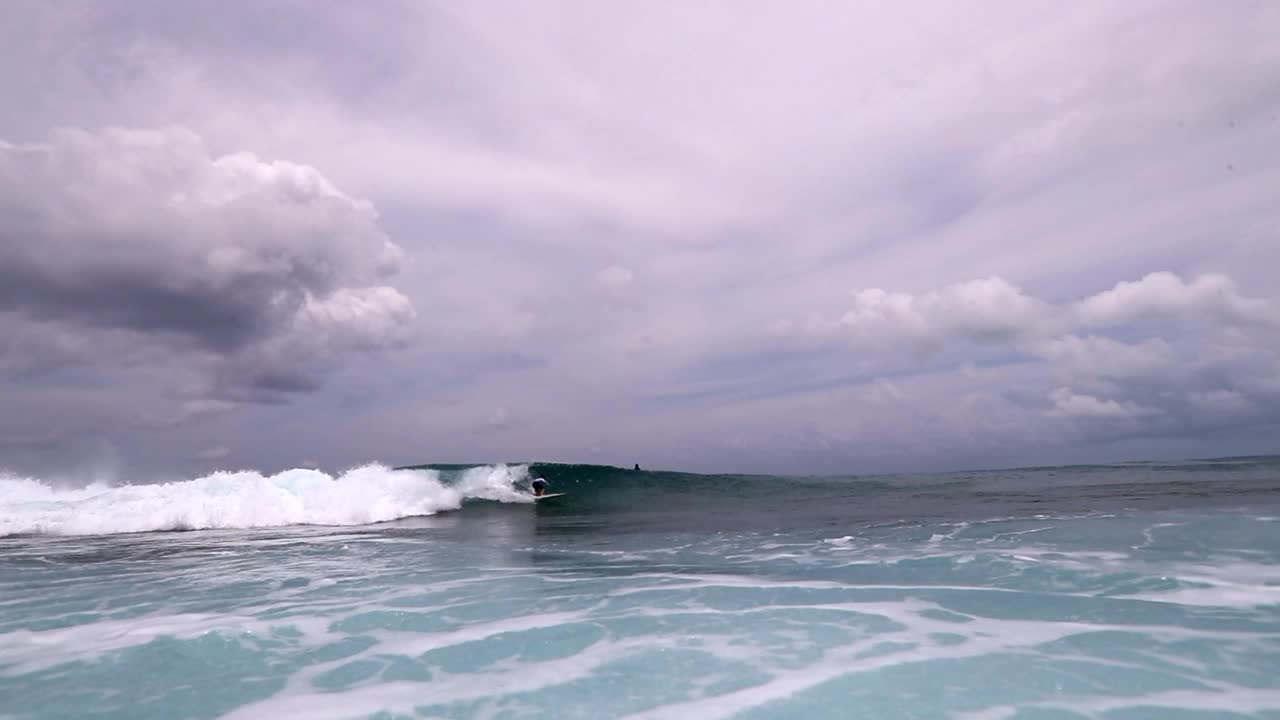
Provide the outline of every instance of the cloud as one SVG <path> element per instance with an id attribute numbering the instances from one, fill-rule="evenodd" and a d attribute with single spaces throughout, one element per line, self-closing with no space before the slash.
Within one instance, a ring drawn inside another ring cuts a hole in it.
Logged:
<path id="1" fill-rule="evenodd" d="M 1230 278 L 1215 273 L 1186 282 L 1171 272 L 1156 272 L 1134 282 L 1119 282 L 1114 288 L 1087 297 L 1074 304 L 1056 305 L 1033 298 L 999 276 L 965 282 L 917 295 L 872 288 L 855 291 L 853 305 L 839 320 L 811 326 L 816 331 L 848 330 L 857 338 L 886 341 L 942 341 L 953 338 L 992 343 L 1018 344 L 1033 338 L 1057 335 L 1077 327 L 1126 325 L 1154 319 L 1192 320 L 1208 318 L 1229 324 L 1251 324 L 1280 327 L 1280 308 L 1266 300 L 1241 296 Z M 1129 365 L 1152 361 L 1166 349 L 1156 340 L 1142 348 L 1127 347 L 1102 337 L 1080 338 L 1070 334 L 1044 343 L 1040 350 L 1052 356 L 1069 355 L 1079 362 L 1099 364 L 1103 355 Z"/>
<path id="2" fill-rule="evenodd" d="M 855 292 L 853 306 L 835 324 L 836 328 L 849 330 L 859 337 L 937 341 L 952 335 L 980 342 L 1005 342 L 1047 332 L 1055 322 L 1053 309 L 1048 305 L 1024 294 L 1021 290 L 998 276 L 958 284 L 916 296 L 873 288 Z"/>
<path id="3" fill-rule="evenodd" d="M 109 129 L 98 132 L 69 129 L 54 132 L 44 144 L 0 146 L 0 293 L 0 311 L 8 333 L 32 340 L 5 360 L 11 371 L 47 367 L 57 363 L 102 364 L 102 346 L 129 347 L 133 359 L 177 352 L 207 370 L 211 392 L 228 392 L 248 401 L 313 390 L 320 385 L 312 373 L 349 352 L 390 347 L 406 341 L 415 311 L 406 296 L 383 282 L 397 271 L 403 252 L 381 231 L 372 205 L 345 195 L 315 169 L 287 162 L 267 162 L 247 153 L 211 157 L 199 136 L 183 128 Z"/>
<path id="4" fill-rule="evenodd" d="M 602 269 L 596 275 L 596 284 L 608 291 L 622 291 L 631 285 L 635 278 L 634 272 L 628 268 L 614 265 Z"/>
<path id="5" fill-rule="evenodd" d="M 228 457 L 231 453 L 230 449 L 225 446 L 213 446 L 200 451 L 195 454 L 196 458 L 202 460 L 220 460 Z"/>
<path id="6" fill-rule="evenodd" d="M 0 25 L 0 87 L 11 101 L 0 119 L 0 241 L 0 391 L 13 408 L 0 436 L 28 439 L 35 462 L 53 462 L 66 430 L 110 435 L 126 451 L 185 459 L 224 443 L 238 464 L 490 458 L 493 441 L 474 431 L 499 407 L 520 421 L 502 425 L 504 455 L 579 459 L 585 447 L 629 465 L 639 447 L 654 464 L 715 469 L 854 469 L 873 456 L 885 466 L 1035 460 L 1046 447 L 1098 448 L 1124 437 L 1164 434 L 1176 454 L 1225 428 L 1272 423 L 1280 406 L 1273 272 L 1280 258 L 1275 206 L 1280 13 L 1268 3 L 1020 3 L 993 14 L 977 3 L 831 6 L 823 3 L 452 4 L 388 1 L 371 10 L 356 6 L 229 2 L 176 9 L 162 0 L 125 3 L 14 3 Z M 1075 414 L 1064 415 L 1051 396 L 1062 387 Z M 19 229 L 42 241 L 11 245 Z"/>
<path id="7" fill-rule="evenodd" d="M 1177 355 L 1172 345 L 1162 338 L 1150 338 L 1137 343 L 1127 343 L 1101 336 L 1092 335 L 1083 337 L 1068 334 L 1041 343 L 1035 348 L 1038 353 L 1051 360 L 1063 363 L 1076 372 L 1095 377 L 1120 378 L 1147 377 L 1170 367 L 1177 361 Z"/>
<path id="8" fill-rule="evenodd" d="M 1102 399 L 1086 394 L 1078 394 L 1065 387 L 1060 387 L 1050 393 L 1050 398 L 1054 405 L 1053 414 L 1071 418 L 1129 418 L 1147 416 L 1158 414 L 1156 410 L 1143 407 L 1131 402 L 1120 402 L 1109 399 Z"/>
<path id="9" fill-rule="evenodd" d="M 1275 22 L 1263 5 L 1213 12 L 1180 6 L 1030 3 L 994 16 L 962 3 L 944 8 L 827 7 L 823 4 L 665 7 L 568 3 L 522 8 L 393 2 L 375 12 L 335 8 L 322 12 L 270 2 L 271 12 L 241 4 L 179 13 L 153 2 L 62 11 L 75 19 L 43 28 L 52 48 L 26 48 L 32 65 L 47 68 L 82 99 L 82 112 L 148 114 L 200 127 L 220 142 L 318 161 L 346 187 L 393 201 L 493 213 L 523 225 L 577 226 L 588 223 L 635 227 L 680 237 L 785 220 L 821 230 L 875 213 L 898 219 L 888 231 L 916 229 L 1010 195 L 1030 196 L 1087 172 L 1104 181 L 1112 168 L 1135 155 L 1172 161 L 1161 144 L 1181 126 L 1199 128 L 1266 102 L 1276 52 L 1263 29 Z M 722 29 L 728 13 L 737 27 L 734 42 L 705 43 Z M 44 107 L 56 90 L 31 91 Z M 1030 241 L 1010 257 L 1042 248 Z M 1196 31 L 1211 20 L 1222 33 Z M 1180 136 L 1184 149 L 1202 149 Z"/>
<path id="10" fill-rule="evenodd" d="M 1280 309 L 1265 300 L 1242 297 L 1230 277 L 1218 274 L 1203 275 L 1188 283 L 1169 271 L 1149 274 L 1137 281 L 1118 283 L 1113 289 L 1096 294 L 1080 302 L 1075 309 L 1082 323 L 1089 325 L 1113 325 L 1151 318 L 1200 316 L 1226 323 L 1253 323 L 1280 327 Z"/>
<path id="11" fill-rule="evenodd" d="M 855 290 L 853 306 L 836 320 L 805 325 L 812 337 L 836 341 L 828 351 L 849 363 L 843 384 L 831 369 L 823 369 L 833 380 L 807 383 L 816 393 L 847 383 L 867 390 L 857 401 L 887 423 L 918 422 L 911 414 L 949 418 L 945 423 L 969 423 L 971 447 L 993 446 L 996 433 L 1010 433 L 1011 427 L 952 417 L 984 396 L 982 412 L 1017 417 L 1024 442 L 1116 442 L 1128 438 L 1194 434 L 1280 420 L 1280 339 L 1275 302 L 1243 292 L 1229 276 L 1210 273 L 1186 280 L 1174 273 L 1158 272 L 1076 300 L 1042 301 L 998 277 L 956 284 L 915 295 L 876 288 Z M 949 377 L 954 389 L 932 384 L 928 393 L 918 390 L 923 377 Z M 905 357 L 893 349 L 924 347 L 934 350 L 927 358 Z M 894 403 L 885 403 L 884 382 L 892 382 Z M 1063 420 L 1070 422 L 1069 434 L 1055 441 Z M 941 427 L 928 432 L 941 437 Z"/>
<path id="12" fill-rule="evenodd" d="M 1188 398 L 1191 404 L 1197 411 L 1209 413 L 1216 415 L 1237 415 L 1255 409 L 1254 404 L 1243 394 L 1234 390 L 1218 389 L 1206 391 L 1197 391 L 1189 393 Z"/>

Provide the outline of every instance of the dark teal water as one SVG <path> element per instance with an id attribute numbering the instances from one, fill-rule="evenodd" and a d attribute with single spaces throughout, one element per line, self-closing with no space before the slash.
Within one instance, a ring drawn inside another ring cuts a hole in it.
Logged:
<path id="1" fill-rule="evenodd" d="M 483 718 L 1108 718 L 1280 718 L 1280 459 L 1239 459 L 881 477 L 791 478 L 653 473 L 602 467 L 541 465 L 397 471 L 371 466 L 335 478 L 308 471 L 224 474 L 163 486 L 55 489 L 33 479 L 0 479 L 0 648 L 0 718 L 406 717 Z M 530 475 L 546 477 L 564 497 L 533 503 L 519 491 Z"/>

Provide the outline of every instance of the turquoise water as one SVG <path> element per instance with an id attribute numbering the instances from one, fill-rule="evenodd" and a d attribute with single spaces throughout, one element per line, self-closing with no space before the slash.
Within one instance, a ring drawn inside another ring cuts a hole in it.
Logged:
<path id="1" fill-rule="evenodd" d="M 585 466 L 503 466 L 407 470 L 367 467 L 336 478 L 306 471 L 225 474 L 164 486 L 55 489 L 31 478 L 0 480 L 0 688 L 0 718 L 954 718 L 989 719 L 1280 718 L 1280 460 L 1250 459 L 867 478 L 783 478 L 650 473 Z M 518 491 L 532 473 L 568 495 L 536 504 Z"/>

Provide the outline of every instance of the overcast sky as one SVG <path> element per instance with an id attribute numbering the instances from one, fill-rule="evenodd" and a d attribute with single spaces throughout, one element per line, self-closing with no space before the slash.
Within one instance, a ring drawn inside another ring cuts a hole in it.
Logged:
<path id="1" fill-rule="evenodd" d="M 1266 0 L 1039 2 L 315 2 L 298 0 L 74 2 L 8 0 L 0 14 L 0 468 L 45 477 L 203 473 L 214 469 L 539 459 L 717 471 L 858 472 L 1280 452 L 1280 4 Z"/>

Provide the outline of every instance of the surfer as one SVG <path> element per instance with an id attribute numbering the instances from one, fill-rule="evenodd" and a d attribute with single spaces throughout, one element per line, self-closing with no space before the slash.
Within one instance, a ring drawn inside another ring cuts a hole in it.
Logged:
<path id="1" fill-rule="evenodd" d="M 532 481 L 530 485 L 532 493 L 535 497 L 543 495 L 547 487 L 547 483 L 544 479 L 538 478 Z"/>

